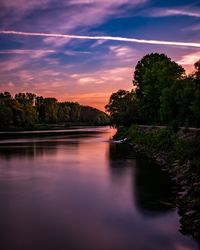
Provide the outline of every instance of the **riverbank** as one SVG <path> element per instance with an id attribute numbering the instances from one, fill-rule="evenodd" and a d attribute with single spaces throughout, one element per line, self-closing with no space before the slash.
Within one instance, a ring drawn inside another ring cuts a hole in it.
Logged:
<path id="1" fill-rule="evenodd" d="M 149 127 L 144 127 L 132 126 L 127 129 L 123 128 L 119 128 L 115 138 L 120 139 L 127 138 L 127 142 L 132 145 L 134 151 L 139 152 L 156 161 L 157 164 L 162 167 L 163 171 L 167 172 L 177 187 L 175 205 L 178 209 L 178 212 L 181 217 L 181 233 L 191 235 L 198 240 L 200 239 L 200 230 L 199 232 L 200 224 L 200 173 L 200 130 L 181 129 L 175 132 L 171 128 Z"/>
<path id="2" fill-rule="evenodd" d="M 6 133 L 19 132 L 23 132 L 30 131 L 28 132 L 35 131 L 45 131 L 47 130 L 51 131 L 60 130 L 64 130 L 73 128 L 74 129 L 82 127 L 105 127 L 109 125 L 110 124 L 93 124 L 89 123 L 73 122 L 68 122 L 70 123 L 60 124 L 36 124 L 34 127 L 30 128 L 26 128 L 18 126 L 11 126 L 4 129 L 0 129 L 0 133 Z"/>

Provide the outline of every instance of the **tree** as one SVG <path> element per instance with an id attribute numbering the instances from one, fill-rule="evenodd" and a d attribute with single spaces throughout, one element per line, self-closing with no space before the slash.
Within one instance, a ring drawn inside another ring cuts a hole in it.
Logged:
<path id="1" fill-rule="evenodd" d="M 67 102 L 70 108 L 70 121 L 73 122 L 78 122 L 80 119 L 80 115 L 81 105 L 79 103 L 75 102 Z"/>
<path id="2" fill-rule="evenodd" d="M 26 128 L 34 128 L 38 121 L 38 114 L 35 108 L 34 106 L 33 108 L 33 106 L 29 104 L 30 105 L 25 105 L 24 108 L 24 117 L 25 115 L 23 127 Z"/>
<path id="3" fill-rule="evenodd" d="M 12 99 L 12 97 L 10 93 L 8 92 L 3 92 L 5 93 L 0 93 L 0 102 L 5 102 L 7 100 Z"/>
<path id="4" fill-rule="evenodd" d="M 15 101 L 17 101 L 16 107 L 14 109 L 15 116 L 15 120 L 16 124 L 25 128 L 29 129 L 34 127 L 38 121 L 38 114 L 35 107 L 36 95 L 32 93 L 27 92 L 25 93 L 19 93 L 15 95 Z"/>
<path id="5" fill-rule="evenodd" d="M 194 65 L 196 71 L 195 72 L 193 76 L 193 80 L 195 84 L 195 90 L 193 94 L 194 94 L 194 98 L 193 96 L 192 101 L 190 108 L 190 109 L 194 116 L 194 126 L 199 127 L 200 127 L 200 60 L 198 60 Z"/>
<path id="6" fill-rule="evenodd" d="M 14 116 L 13 111 L 13 103 L 14 101 L 10 93 L 8 92 L 2 92 L 4 93 L 0 93 L 0 128 L 3 129 L 9 129 L 9 128 L 13 123 Z"/>
<path id="7" fill-rule="evenodd" d="M 161 115 L 162 123 L 166 125 L 167 124 L 173 125 L 174 123 L 179 126 L 192 126 L 194 123 L 194 115 L 191 109 L 192 102 L 194 101 L 194 96 L 196 89 L 195 85 L 192 79 L 191 78 L 187 78 L 180 81 L 175 82 L 173 85 L 169 87 L 164 89 L 161 95 L 160 100 L 160 111 Z"/>
<path id="8" fill-rule="evenodd" d="M 11 108 L 6 106 L 5 104 L 1 104 L 0 102 L 0 128 L 2 129 L 6 129 L 4 128 L 8 129 L 12 123 L 13 119 L 13 114 Z"/>
<path id="9" fill-rule="evenodd" d="M 200 86 L 200 60 L 198 60 L 194 65 L 196 72 L 195 70 L 194 77 L 195 79 L 199 86 Z"/>
<path id="10" fill-rule="evenodd" d="M 57 120 L 58 106 L 57 99 L 55 98 L 44 98 L 43 104 L 44 106 L 44 113 L 45 115 L 44 119 L 45 123 L 55 123 Z"/>
<path id="11" fill-rule="evenodd" d="M 32 93 L 27 92 L 25 93 L 19 93 L 15 95 L 15 98 L 20 104 L 25 105 L 34 105 L 35 103 L 35 101 L 36 95 Z"/>
<path id="12" fill-rule="evenodd" d="M 80 115 L 80 120 L 82 123 L 86 123 L 92 125 L 108 125 L 109 123 L 109 119 L 107 114 L 95 108 L 88 106 L 81 106 Z"/>
<path id="13" fill-rule="evenodd" d="M 66 122 L 70 121 L 70 110 L 71 110 L 67 102 L 60 102 L 62 103 L 58 103 L 58 121 L 61 122 Z"/>
<path id="14" fill-rule="evenodd" d="M 176 81 L 182 79 L 185 73 L 184 69 L 165 55 L 163 54 L 153 53 L 145 56 L 137 63 L 134 74 L 133 84 L 136 88 L 136 95 L 139 101 L 140 113 L 144 119 L 147 124 L 154 123 L 160 123 L 160 98 L 161 94 L 165 88 L 169 88 Z"/>
<path id="15" fill-rule="evenodd" d="M 117 92 L 112 94 L 110 98 L 109 102 L 105 107 L 106 111 L 110 113 L 111 120 L 111 124 L 116 127 L 121 126 L 129 126 L 133 123 L 138 123 L 140 119 L 138 112 L 138 104 L 136 96 L 134 92 L 132 90 L 131 92 L 124 90 L 118 90 Z"/>
<path id="16" fill-rule="evenodd" d="M 14 99 L 9 92 L 4 92 L 0 94 L 0 129 L 4 130 L 12 128 L 15 129 L 30 129 L 35 128 L 38 122 L 49 124 L 50 123 L 68 123 L 66 122 L 75 123 L 82 122 L 89 125 L 102 125 L 109 124 L 109 120 L 107 114 L 101 111 L 91 107 L 86 107 L 74 102 L 63 102 L 59 103 L 56 98 L 45 98 L 28 92 L 26 93 L 19 93 L 15 95 Z"/>
<path id="17" fill-rule="evenodd" d="M 44 102 L 44 98 L 41 96 L 37 96 L 35 100 L 35 105 L 38 115 L 39 120 L 40 122 L 44 122 L 45 120 L 45 115 Z"/>

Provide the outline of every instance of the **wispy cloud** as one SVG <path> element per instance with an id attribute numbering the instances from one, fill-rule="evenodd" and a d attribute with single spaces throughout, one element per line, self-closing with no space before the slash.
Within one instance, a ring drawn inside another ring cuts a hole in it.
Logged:
<path id="1" fill-rule="evenodd" d="M 120 60 L 121 64 L 122 62 L 124 63 L 128 63 L 130 65 L 133 63 L 135 54 L 137 57 L 138 51 L 137 51 L 134 49 L 130 47 L 125 46 L 121 46 L 117 45 L 119 46 L 110 46 L 109 48 L 111 52 L 111 56 L 115 58 L 113 59 Z"/>
<path id="2" fill-rule="evenodd" d="M 0 54 L 13 54 L 24 55 L 28 55 L 33 58 L 40 58 L 46 55 L 47 54 L 51 53 L 55 53 L 55 50 L 43 50 L 35 49 L 37 50 L 23 49 L 8 49 L 6 50 L 0 50 Z"/>
<path id="3" fill-rule="evenodd" d="M 182 57 L 177 63 L 184 65 L 189 65 L 193 64 L 199 60 L 200 60 L 200 52 L 194 52 L 196 53 L 192 53 L 184 55 Z"/>
<path id="4" fill-rule="evenodd" d="M 0 70 L 2 76 L 6 71 L 6 74 L 9 72 L 18 70 L 19 68 L 23 68 L 27 63 L 29 60 L 27 58 L 23 58 L 19 57 L 21 58 L 11 58 L 13 59 L 8 58 L 7 60 L 1 61 L 0 62 Z"/>
<path id="5" fill-rule="evenodd" d="M 102 69 L 94 72 L 88 73 L 90 72 L 84 73 L 79 73 L 70 75 L 70 77 L 73 81 L 75 83 L 84 87 L 84 86 L 89 85 L 94 89 L 98 87 L 98 88 L 102 90 L 105 89 L 105 83 L 107 87 L 106 89 L 108 90 L 112 90 L 116 88 L 123 82 L 124 88 L 126 88 L 131 85 L 131 78 L 133 69 L 130 67 L 113 67 L 115 68 L 106 69 Z"/>
<path id="6" fill-rule="evenodd" d="M 69 39 L 69 38 L 73 39 L 90 40 L 104 40 L 119 41 L 126 42 L 141 43 L 145 44 L 164 45 L 170 46 L 189 47 L 195 47 L 200 48 L 200 43 L 194 42 L 184 42 L 168 41 L 156 40 L 152 40 L 140 39 L 123 37 L 107 36 L 93 36 L 77 35 L 61 34 L 49 33 L 29 32 L 24 32 L 9 30 L 0 30 L 0 34 L 11 35 L 31 36 L 46 37 L 51 37 L 64 38 Z"/>
<path id="7" fill-rule="evenodd" d="M 142 12 L 147 16 L 154 17 L 176 16 L 184 16 L 195 17 L 199 18 L 200 16 L 200 10 L 198 9 L 194 9 L 196 10 L 189 8 L 185 7 L 185 8 L 178 9 L 174 8 L 151 8 L 150 10 Z"/>
<path id="8" fill-rule="evenodd" d="M 46 32 L 75 32 L 82 29 L 90 29 L 91 27 L 95 27 L 104 23 L 111 18 L 118 17 L 126 15 L 127 9 L 132 9 L 150 1 L 148 0 L 99 0 L 61 0 L 57 1 L 53 0 L 33 0 L 29 1 L 25 0 L 20 0 L 16 1 L 10 0 L 0 0 L 0 14 L 3 18 L 0 26 L 9 29 L 8 27 L 20 27 L 21 29 L 32 30 L 42 30 Z M 57 46 L 61 46 L 69 41 L 65 40 L 66 41 L 50 39 L 45 39 L 45 42 Z"/>
<path id="9" fill-rule="evenodd" d="M 69 56 L 73 56 L 83 54 L 91 54 L 91 52 L 89 51 L 85 51 L 71 50 L 67 50 L 63 52 L 64 55 Z"/>
<path id="10" fill-rule="evenodd" d="M 200 17 L 200 13 L 199 11 L 197 12 L 193 11 L 181 10 L 172 9 L 168 9 L 167 11 L 166 9 L 165 15 L 178 15 L 187 16 L 196 17 Z"/>

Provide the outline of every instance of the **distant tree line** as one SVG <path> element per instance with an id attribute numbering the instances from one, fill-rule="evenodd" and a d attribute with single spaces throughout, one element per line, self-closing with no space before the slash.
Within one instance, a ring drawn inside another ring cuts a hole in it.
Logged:
<path id="1" fill-rule="evenodd" d="M 98 125 L 105 125 L 109 123 L 109 119 L 107 115 L 103 112 L 99 110 L 89 106 L 83 106 L 76 102 L 58 102 L 56 98 L 45 98 L 41 96 L 37 96 L 32 93 L 18 93 L 13 98 L 9 92 L 0 93 L 0 129 L 2 130 L 15 128 L 28 129 L 37 128 L 39 124 L 60 124 L 65 125 L 69 124 L 71 125 L 75 124 Z"/>
<path id="2" fill-rule="evenodd" d="M 195 71 L 189 75 L 186 75 L 184 68 L 163 54 L 153 53 L 145 56 L 137 63 L 133 78 L 134 91 L 119 90 L 111 95 L 109 102 L 106 106 L 106 110 L 110 113 L 111 119 L 111 124 L 116 127 L 123 126 L 127 127 L 134 124 L 164 125 L 194 127 L 200 127 L 200 60 L 194 63 Z"/>

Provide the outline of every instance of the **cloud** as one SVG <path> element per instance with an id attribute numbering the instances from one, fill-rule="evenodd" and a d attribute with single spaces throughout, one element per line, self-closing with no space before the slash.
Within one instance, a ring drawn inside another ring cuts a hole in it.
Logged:
<path id="1" fill-rule="evenodd" d="M 81 78 L 77 80 L 80 85 L 95 84 L 100 84 L 105 82 L 103 80 L 99 78 L 99 79 L 94 77 L 90 77 L 84 76 L 86 77 L 81 77 Z"/>
<path id="2" fill-rule="evenodd" d="M 191 11 L 183 10 L 170 9 L 166 10 L 165 16 L 166 15 L 170 15 L 168 16 L 172 15 L 170 16 L 177 15 L 187 16 L 196 17 L 200 17 L 200 12 Z"/>
<path id="3" fill-rule="evenodd" d="M 33 58 L 40 58 L 46 55 L 47 54 L 51 53 L 55 53 L 55 50 L 43 50 L 35 49 L 37 50 L 23 49 L 8 49 L 6 50 L 0 50 L 0 54 L 13 54 L 24 55 L 28 55 Z"/>
<path id="4" fill-rule="evenodd" d="M 111 92 L 117 89 L 117 88 L 121 88 L 122 84 L 126 89 L 129 88 L 129 90 L 132 86 L 131 79 L 133 73 L 133 69 L 130 67 L 113 67 L 115 68 L 105 69 L 101 69 L 91 73 L 82 73 L 72 74 L 70 75 L 71 81 L 69 78 L 68 82 L 73 82 L 73 85 L 78 85 L 82 87 L 83 89 L 87 89 L 89 85 L 90 90 L 94 90 L 98 88 L 100 91 L 104 90 L 106 85 L 106 91 L 110 91 Z"/>
<path id="5" fill-rule="evenodd" d="M 39 95 L 50 96 L 48 95 L 54 96 L 60 100 L 78 101 L 86 105 L 92 105 L 103 110 L 105 105 L 108 101 L 108 96 L 113 92 L 120 88 L 131 89 L 132 85 L 131 81 L 131 77 L 133 73 L 133 68 L 129 67 L 115 67 L 108 69 L 99 69 L 92 72 L 85 71 L 81 73 L 77 70 L 71 72 L 62 68 L 58 67 L 49 68 L 48 65 L 34 68 L 29 67 L 26 60 L 23 63 L 17 64 L 18 60 L 17 59 L 13 61 L 8 60 L 6 64 L 2 62 L 1 68 L 0 81 L 1 89 L 13 92 L 28 91 L 36 93 Z M 8 82 L 12 81 L 14 86 L 8 86 Z M 99 98 L 98 93 L 104 93 Z"/>
<path id="6" fill-rule="evenodd" d="M 127 62 L 130 66 L 130 62 L 132 64 L 134 61 L 134 57 L 137 56 L 138 58 L 138 51 L 135 50 L 135 49 L 125 46 L 110 46 L 109 48 L 111 52 L 111 55 L 108 56 L 112 57 L 116 58 L 115 59 L 119 61 L 119 59 L 121 64 L 124 63 L 126 64 Z"/>
<path id="7" fill-rule="evenodd" d="M 60 47 L 66 44 L 71 41 L 71 39 L 61 38 L 57 39 L 59 38 L 53 37 L 46 37 L 48 38 L 44 38 L 43 41 L 45 44 L 50 45 L 54 45 L 56 47 Z"/>
<path id="8" fill-rule="evenodd" d="M 46 32 L 70 32 L 83 29 L 87 29 L 101 24 L 113 17 L 124 15 L 127 9 L 132 9 L 149 1 L 150 0 L 108 0 L 62 0 L 58 1 L 52 0 L 33 0 L 29 1 L 25 0 L 20 0 L 16 1 L 10 0 L 2 0 L 0 3 L 1 14 L 2 18 L 0 27 L 20 27 L 20 29 L 29 30 L 43 30 Z M 61 46 L 68 42 L 67 40 L 61 40 L 45 39 L 45 42 L 53 44 L 55 41 L 55 46 Z"/>
<path id="9" fill-rule="evenodd" d="M 71 50 L 65 50 L 63 53 L 64 55 L 69 56 L 73 56 L 83 54 L 91 54 L 91 52 L 89 51 L 85 51 Z"/>
<path id="10" fill-rule="evenodd" d="M 91 44 L 91 48 L 94 48 L 103 44 L 107 41 L 103 40 L 97 40 L 92 46 Z"/>
<path id="11" fill-rule="evenodd" d="M 21 17 L 34 10 L 39 8 L 43 8 L 47 7 L 51 0 L 39 0 L 41 1 L 35 0 L 28 1 L 24 0 L 19 0 L 15 1 L 11 0 L 1 0 L 0 6 L 1 8 L 1 16 L 4 12 L 4 15 L 8 13 L 8 12 L 12 12 L 12 14 L 20 14 L 21 16 Z"/>
<path id="12" fill-rule="evenodd" d="M 140 39 L 123 37 L 107 36 L 92 36 L 78 35 L 74 35 L 49 33 L 29 32 L 24 32 L 9 30 L 0 30 L 0 34 L 9 35 L 31 36 L 46 37 L 68 38 L 74 39 L 89 40 L 103 40 L 120 41 L 125 42 L 140 43 L 145 44 L 164 45 L 170 46 L 189 47 L 193 47 L 200 48 L 200 43 L 194 42 L 184 42 L 168 41 L 156 40 L 152 40 Z"/>
<path id="13" fill-rule="evenodd" d="M 193 64 L 192 65 L 199 60 L 200 60 L 200 52 L 194 52 L 196 53 L 192 53 L 185 55 L 183 55 L 181 59 L 178 61 L 176 62 L 182 65 L 189 65 Z"/>
<path id="14" fill-rule="evenodd" d="M 153 8 L 149 10 L 148 9 L 148 13 L 147 11 L 143 12 L 144 15 L 152 17 L 158 17 L 175 16 L 184 16 L 195 17 L 199 18 L 200 16 L 200 10 L 195 10 L 188 8 L 177 9 L 163 8 Z"/>
<path id="15" fill-rule="evenodd" d="M 12 71 L 14 71 L 25 66 L 29 60 L 26 58 L 7 58 L 6 61 L 0 61 L 0 67 L 1 75 L 6 72 L 6 73 Z"/>

